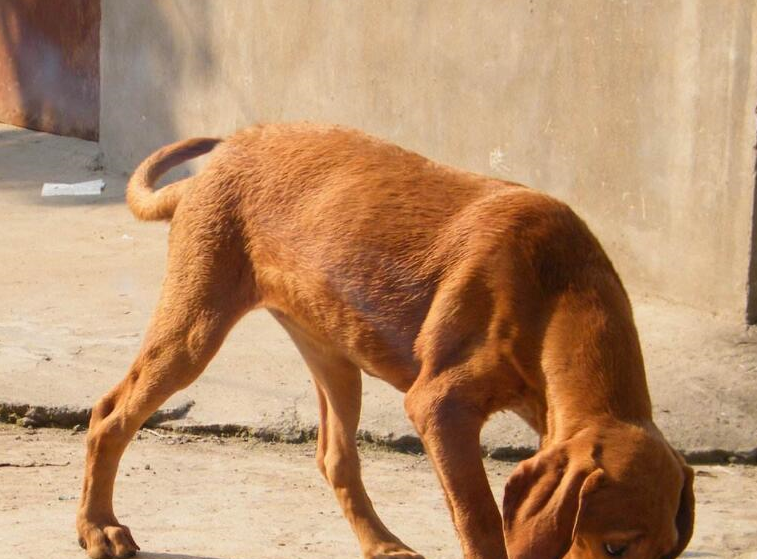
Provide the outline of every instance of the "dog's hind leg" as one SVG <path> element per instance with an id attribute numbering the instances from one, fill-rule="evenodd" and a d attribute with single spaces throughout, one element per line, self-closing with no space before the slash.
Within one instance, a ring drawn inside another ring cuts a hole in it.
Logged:
<path id="1" fill-rule="evenodd" d="M 316 456 L 319 469 L 333 489 L 343 511 L 359 541 L 363 556 L 368 559 L 390 558 L 395 559 L 423 559 L 413 551 L 390 532 L 377 515 L 363 485 L 356 442 L 356 436 L 361 408 L 361 373 L 358 367 L 343 357 L 319 346 L 304 335 L 287 326 L 286 321 L 278 317 L 290 333 L 313 375 L 320 404 L 320 423 Z"/>
<path id="2" fill-rule="evenodd" d="M 128 529 L 117 521 L 112 508 L 113 487 L 120 458 L 133 434 L 169 396 L 188 385 L 198 377 L 220 346 L 226 334 L 247 308 L 246 285 L 240 285 L 243 281 L 242 259 L 237 259 L 228 252 L 214 250 L 211 244 L 191 243 L 178 246 L 176 253 L 170 255 L 168 271 L 161 297 L 140 351 L 126 377 L 94 406 L 87 437 L 87 452 L 82 496 L 77 516 L 77 529 L 80 543 L 92 558 L 127 557 L 134 555 L 138 549 Z"/>

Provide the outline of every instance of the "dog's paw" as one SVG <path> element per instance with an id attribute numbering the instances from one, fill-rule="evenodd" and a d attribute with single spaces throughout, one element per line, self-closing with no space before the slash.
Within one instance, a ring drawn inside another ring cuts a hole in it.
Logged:
<path id="1" fill-rule="evenodd" d="M 117 523 L 99 524 L 87 521 L 78 521 L 77 526 L 80 546 L 87 551 L 88 556 L 92 559 L 121 559 L 133 557 L 140 548 L 135 542 L 128 527 Z"/>

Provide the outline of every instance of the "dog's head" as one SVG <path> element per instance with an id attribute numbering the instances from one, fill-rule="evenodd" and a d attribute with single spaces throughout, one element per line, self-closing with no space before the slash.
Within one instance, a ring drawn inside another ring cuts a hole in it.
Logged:
<path id="1" fill-rule="evenodd" d="M 548 446 L 532 458 L 520 463 L 506 484 L 503 512 L 505 538 L 509 559 L 578 559 L 622 557 L 626 559 L 673 559 L 683 551 L 692 536 L 694 516 L 693 471 L 665 441 L 656 429 L 649 430 L 630 426 L 596 430 L 588 430 L 567 441 Z"/>

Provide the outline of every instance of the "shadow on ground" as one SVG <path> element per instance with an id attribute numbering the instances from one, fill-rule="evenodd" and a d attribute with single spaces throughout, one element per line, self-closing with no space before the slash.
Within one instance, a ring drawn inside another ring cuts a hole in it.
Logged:
<path id="1" fill-rule="evenodd" d="M 101 163 L 101 152 L 97 143 L 73 138 L 68 138 L 0 124 L 0 192 L 10 195 L 14 203 L 52 207 L 61 207 L 120 204 L 124 202 L 125 177 L 117 175 L 106 175 Z M 97 178 L 106 178 L 106 188 L 100 196 L 65 196 L 41 197 L 43 182 L 60 182 L 69 183 L 90 180 Z"/>
<path id="2" fill-rule="evenodd" d="M 156 553 L 144 551 L 140 551 L 137 556 L 138 558 L 145 559 L 219 559 L 214 557 L 193 555 L 185 554 L 163 553 Z"/>

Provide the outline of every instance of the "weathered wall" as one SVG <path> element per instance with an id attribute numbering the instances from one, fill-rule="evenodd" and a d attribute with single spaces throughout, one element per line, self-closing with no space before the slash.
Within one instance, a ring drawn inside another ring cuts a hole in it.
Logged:
<path id="1" fill-rule="evenodd" d="M 100 0 L 0 0 L 0 121 L 18 126 L 89 139 L 97 139 L 99 119 L 99 42 Z"/>
<path id="2" fill-rule="evenodd" d="M 103 1 L 101 139 L 108 164 L 126 171 L 159 144 L 192 135 L 225 133 L 254 122 L 304 119 L 351 124 L 447 163 L 520 181 L 551 193 L 571 203 L 599 235 L 632 290 L 648 292 L 735 317 L 744 317 L 754 186 L 755 107 L 757 103 L 757 8 L 752 0 L 585 1 L 578 3 L 536 0 L 486 1 L 290 2 L 238 0 L 195 2 L 188 0 Z"/>

